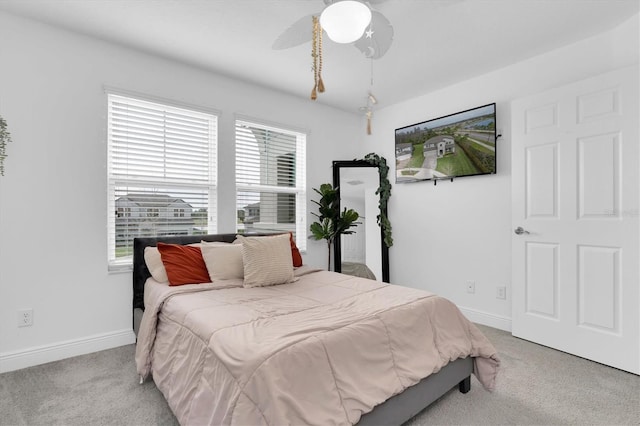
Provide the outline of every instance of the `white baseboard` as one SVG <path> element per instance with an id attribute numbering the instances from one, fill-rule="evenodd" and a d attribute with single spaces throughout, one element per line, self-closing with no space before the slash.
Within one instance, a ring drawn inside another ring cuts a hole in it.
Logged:
<path id="1" fill-rule="evenodd" d="M 91 336 L 84 338 L 60 342 L 49 345 L 35 347 L 24 350 L 13 352 L 0 353 L 0 373 L 8 372 L 50 362 L 103 350 L 135 343 L 135 336 L 132 329 L 123 330 Z"/>
<path id="2" fill-rule="evenodd" d="M 505 331 L 511 332 L 512 330 L 511 318 L 496 315 L 472 309 L 459 306 L 460 311 L 472 322 L 484 325 Z"/>

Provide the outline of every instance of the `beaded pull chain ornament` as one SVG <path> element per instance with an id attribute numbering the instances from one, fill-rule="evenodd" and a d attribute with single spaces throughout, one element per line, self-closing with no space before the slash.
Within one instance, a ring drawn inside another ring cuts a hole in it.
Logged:
<path id="1" fill-rule="evenodd" d="M 321 74 L 322 70 L 322 30 L 317 16 L 313 16 L 312 19 L 313 25 L 312 48 L 313 67 L 314 77 L 314 86 L 311 93 L 311 100 L 317 100 L 317 93 L 323 93 L 325 89 Z"/>

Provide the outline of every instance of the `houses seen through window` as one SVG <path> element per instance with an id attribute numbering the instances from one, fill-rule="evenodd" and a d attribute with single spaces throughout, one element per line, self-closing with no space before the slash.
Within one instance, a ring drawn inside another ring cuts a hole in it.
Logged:
<path id="1" fill-rule="evenodd" d="M 236 190 L 237 232 L 242 233 L 259 232 L 264 233 L 293 232 L 297 246 L 303 251 L 306 247 L 306 192 L 305 161 L 306 135 L 300 132 L 237 119 L 236 124 Z"/>
<path id="2" fill-rule="evenodd" d="M 197 108 L 191 109 L 112 93 L 108 93 L 108 257 L 110 267 L 130 264 L 134 238 L 168 235 L 191 235 L 215 233 L 216 229 L 217 163 L 217 116 Z"/>

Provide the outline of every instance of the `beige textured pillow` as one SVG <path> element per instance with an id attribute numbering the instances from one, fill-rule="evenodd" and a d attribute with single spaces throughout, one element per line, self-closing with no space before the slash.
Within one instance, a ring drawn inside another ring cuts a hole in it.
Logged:
<path id="1" fill-rule="evenodd" d="M 155 247 L 145 247 L 144 253 L 144 257 L 146 265 L 155 281 L 162 283 L 168 282 L 169 280 L 166 271 L 162 262 L 161 256 L 159 250 Z"/>
<path id="2" fill-rule="evenodd" d="M 202 255 L 212 283 L 218 280 L 235 279 L 242 279 L 244 275 L 242 245 L 227 244 L 221 245 L 203 244 L 201 248 Z"/>
<path id="3" fill-rule="evenodd" d="M 288 234 L 284 234 L 275 236 L 242 238 L 242 249 L 244 269 L 244 287 L 248 287 L 267 286 L 288 283 L 293 281 L 294 277 L 290 244 L 290 238 Z"/>

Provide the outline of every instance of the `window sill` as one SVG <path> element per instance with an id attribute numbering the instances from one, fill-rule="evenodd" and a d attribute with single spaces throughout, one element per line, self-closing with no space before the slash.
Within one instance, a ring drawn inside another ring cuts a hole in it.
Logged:
<path id="1" fill-rule="evenodd" d="M 108 266 L 108 273 L 111 274 L 115 274 L 128 273 L 132 272 L 133 268 L 132 264 L 111 264 L 109 265 Z"/>

